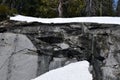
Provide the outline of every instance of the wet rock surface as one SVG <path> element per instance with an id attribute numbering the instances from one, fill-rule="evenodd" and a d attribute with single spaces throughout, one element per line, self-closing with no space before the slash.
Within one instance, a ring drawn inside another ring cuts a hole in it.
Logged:
<path id="1" fill-rule="evenodd" d="M 23 41 L 22 37 L 20 37 L 21 41 L 20 39 L 18 46 L 17 51 L 21 50 L 21 48 L 27 48 L 27 52 L 26 50 L 22 52 L 22 51 L 18 54 L 13 55 L 11 59 L 9 60 L 8 61 L 6 65 L 1 68 L 0 73 L 0 78 L 4 75 L 1 80 L 20 80 L 15 78 L 19 78 L 22 80 L 30 80 L 30 78 L 33 78 L 38 76 L 50 70 L 58 68 L 66 65 L 72 62 L 74 62 L 82 60 L 87 60 L 90 62 L 91 72 L 93 75 L 94 80 L 120 80 L 120 29 L 120 25 L 107 24 L 87 23 L 76 23 L 56 24 L 47 24 L 39 23 L 33 22 L 35 23 L 18 22 L 10 21 L 6 21 L 2 23 L 0 23 L 0 35 L 3 37 L 0 37 L 0 48 L 1 54 L 5 56 L 5 58 L 3 59 L 3 56 L 0 56 L 1 61 L 0 65 L 1 67 L 4 59 L 9 59 L 8 56 L 12 54 L 13 51 L 9 52 L 5 52 L 8 50 L 14 50 L 10 48 L 7 48 L 8 44 L 6 44 L 7 41 L 3 42 L 6 35 L 9 32 L 15 35 L 20 34 L 21 35 L 27 36 L 27 39 L 31 40 L 29 41 Z M 28 65 L 32 66 L 31 67 L 30 69 L 35 69 L 30 73 L 29 71 L 27 75 L 15 74 L 14 69 L 17 70 L 16 73 L 27 68 L 26 67 Z M 15 64 L 19 65 L 23 68 L 13 68 L 14 63 Z M 22 76 L 26 76 L 26 78 L 22 79 L 20 77 Z M 15 42 L 12 42 L 11 45 L 15 45 Z M 31 45 L 35 47 L 36 48 L 30 48 Z M 30 77 L 31 74 L 34 74 L 33 77 Z M 11 77 L 12 74 L 13 78 L 9 78 L 7 77 Z M 8 39 L 8 41 L 11 41 L 11 39 Z M 3 49 L 3 45 L 4 47 L 5 51 Z M 24 65 L 24 61 L 26 62 Z M 10 65 L 11 63 L 12 61 L 12 65 Z M 37 71 L 36 69 L 35 67 L 37 67 Z M 6 69 L 9 68 L 10 66 L 10 69 Z M 4 72 L 4 73 L 1 72 L 5 71 Z"/>

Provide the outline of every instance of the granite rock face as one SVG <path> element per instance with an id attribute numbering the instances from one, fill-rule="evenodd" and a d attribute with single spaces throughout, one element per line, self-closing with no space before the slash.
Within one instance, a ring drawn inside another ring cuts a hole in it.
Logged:
<path id="1" fill-rule="evenodd" d="M 30 80 L 31 78 L 35 78 L 36 76 L 37 66 L 38 56 L 33 52 L 29 51 L 29 49 L 32 50 L 36 50 L 35 46 L 31 43 L 31 42 L 25 35 L 10 33 L 0 33 L 0 80 Z"/>
<path id="2" fill-rule="evenodd" d="M 8 61 L 5 66 L 1 69 L 0 74 L 0 75 L 4 75 L 5 78 L 2 80 L 19 80 L 15 78 L 18 78 L 22 76 L 26 76 L 26 79 L 21 79 L 23 80 L 27 80 L 31 78 L 31 79 L 40 75 L 50 70 L 58 68 L 66 65 L 70 63 L 79 61 L 84 60 L 88 60 L 90 63 L 91 72 L 93 75 L 94 80 L 120 80 L 120 29 L 120 25 L 106 24 L 86 23 L 79 23 L 49 24 L 35 23 L 37 22 L 31 23 L 9 21 L 1 24 L 0 25 L 0 29 L 1 35 L 0 40 L 6 36 L 3 35 L 7 34 L 8 36 L 8 32 L 12 32 L 9 34 L 19 35 L 17 34 L 27 36 L 27 42 L 24 37 L 19 38 L 17 44 L 14 43 L 16 42 L 10 42 L 12 45 L 17 45 L 17 48 L 15 48 L 15 51 L 14 50 L 13 46 L 9 47 L 5 45 L 5 47 L 2 47 L 2 44 L 7 44 L 2 42 L 0 46 L 0 51 L 2 52 L 1 54 L 5 53 L 4 54 L 5 59 L 9 59 Z M 30 69 L 31 73 L 27 71 L 27 75 L 21 73 L 25 72 L 21 70 L 25 70 L 27 66 L 31 67 L 26 69 L 29 69 Z M 19 65 L 23 68 L 13 68 L 14 63 L 15 64 Z M 14 53 L 12 52 L 17 52 L 18 50 L 19 54 L 14 54 L 11 59 L 10 57 L 8 56 Z M 27 48 L 25 50 L 21 51 L 21 50 L 25 48 Z M 4 62 L 3 60 L 0 64 L 0 65 Z M 11 40 L 15 41 L 14 38 Z M 8 50 L 11 52 L 6 52 Z M 11 75 L 14 75 L 12 78 Z M 11 63 L 12 61 L 12 65 L 10 65 Z M 4 69 L 4 73 L 2 73 L 3 71 Z M 19 74 L 20 70 L 21 74 Z M 6 78 L 8 75 L 8 79 Z M 0 59 L 5 60 L 1 58 L 0 58 Z M 9 75 L 7 74 L 10 73 Z"/>

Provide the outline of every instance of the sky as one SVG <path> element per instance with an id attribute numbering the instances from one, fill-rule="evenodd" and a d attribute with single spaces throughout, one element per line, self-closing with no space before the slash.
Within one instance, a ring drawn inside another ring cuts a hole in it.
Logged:
<path id="1" fill-rule="evenodd" d="M 117 5 L 118 0 L 114 0 L 114 8 L 116 11 Z"/>
<path id="2" fill-rule="evenodd" d="M 114 0 L 116 2 L 119 0 Z"/>
<path id="3" fill-rule="evenodd" d="M 117 5 L 118 0 L 114 0 L 115 4 Z"/>

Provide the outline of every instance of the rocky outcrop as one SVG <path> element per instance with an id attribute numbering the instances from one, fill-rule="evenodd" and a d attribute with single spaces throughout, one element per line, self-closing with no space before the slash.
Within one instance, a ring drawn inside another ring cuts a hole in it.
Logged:
<path id="1" fill-rule="evenodd" d="M 21 34 L 28 37 L 26 42 L 26 38 L 20 37 L 19 38 L 19 45 L 17 42 L 17 46 L 21 46 L 16 49 L 18 51 L 24 49 L 26 50 L 20 51 L 19 56 L 18 54 L 14 54 L 9 60 L 9 56 L 10 55 L 15 52 L 14 49 L 13 47 L 9 48 L 5 45 L 4 49 L 2 49 L 2 46 L 0 46 L 3 53 L 7 53 L 5 54 L 7 55 L 5 59 L 8 59 L 9 62 L 5 63 L 8 65 L 6 65 L 1 69 L 6 69 L 4 75 L 0 70 L 0 74 L 3 75 L 8 76 L 13 75 L 15 76 L 13 78 L 5 79 L 5 78 L 2 80 L 14 80 L 16 79 L 12 79 L 15 77 L 17 78 L 14 74 L 25 69 L 27 73 L 28 73 L 27 75 L 23 74 L 28 78 L 21 80 L 28 80 L 44 73 L 50 70 L 58 68 L 68 64 L 72 62 L 75 62 L 81 60 L 88 60 L 90 63 L 91 72 L 93 75 L 94 80 L 120 80 L 120 53 L 119 55 L 120 49 L 119 50 L 120 42 L 119 36 L 120 32 L 120 25 L 106 24 L 86 23 L 74 23 L 54 24 L 49 24 L 35 23 L 37 22 L 32 23 L 8 21 L 2 23 L 0 28 L 1 34 L 4 39 L 4 35 L 9 33 L 10 32 L 15 35 L 13 39 L 12 40 L 14 41 L 16 35 Z M 22 68 L 14 68 L 10 66 L 16 64 L 18 65 L 21 64 Z M 9 53 L 5 51 L 7 48 L 11 50 L 13 50 Z M 26 69 L 26 65 L 30 65 L 31 67 Z M 16 45 L 16 42 L 12 42 L 11 45 Z M 30 72 L 27 72 L 28 70 L 27 69 L 31 69 Z M 16 74 L 19 75 L 18 78 L 22 76 L 20 75 L 22 74 Z M 30 77 L 31 74 L 35 74 Z M 36 48 L 33 48 L 33 44 L 34 46 Z M 22 63 L 24 61 L 27 63 Z M 1 39 L 2 42 L 2 36 L 0 39 Z M 8 66 L 10 67 L 8 70 Z M 36 72 L 36 68 L 37 66 L 37 70 Z M 8 64 L 11 64 L 12 61 L 12 65 Z M 21 56 L 21 58 L 18 57 Z"/>

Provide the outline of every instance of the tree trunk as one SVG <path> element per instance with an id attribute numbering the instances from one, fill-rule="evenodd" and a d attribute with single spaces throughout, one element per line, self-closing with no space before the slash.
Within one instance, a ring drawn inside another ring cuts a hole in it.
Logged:
<path id="1" fill-rule="evenodd" d="M 63 17 L 63 0 L 59 0 L 58 10 L 59 16 L 59 17 Z"/>
<path id="2" fill-rule="evenodd" d="M 103 5 L 102 4 L 102 0 L 100 3 L 100 16 L 102 16 L 102 9 Z"/>
<path id="3" fill-rule="evenodd" d="M 92 0 L 89 0 L 89 7 L 88 16 L 91 16 L 92 8 Z"/>

